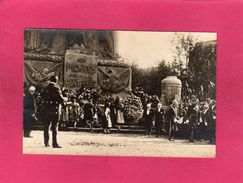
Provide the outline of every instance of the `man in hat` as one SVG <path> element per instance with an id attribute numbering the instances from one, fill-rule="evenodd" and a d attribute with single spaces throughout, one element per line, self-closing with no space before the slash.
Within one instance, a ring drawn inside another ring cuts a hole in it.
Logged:
<path id="1" fill-rule="evenodd" d="M 32 121 L 34 117 L 35 119 L 36 107 L 36 101 L 34 95 L 36 88 L 34 86 L 30 86 L 26 92 L 24 94 L 24 126 L 23 124 L 24 132 L 24 137 L 28 137 L 31 138 L 30 133 L 31 133 Z"/>
<path id="2" fill-rule="evenodd" d="M 53 148 L 60 148 L 62 147 L 58 145 L 57 140 L 57 131 L 59 116 L 59 104 L 61 104 L 65 101 L 67 101 L 67 98 L 63 97 L 62 93 L 59 87 L 57 86 L 58 78 L 57 76 L 52 76 L 51 75 L 49 84 L 45 89 L 43 94 L 44 104 L 43 118 L 44 120 L 44 143 L 47 148 L 49 145 L 49 128 L 51 124 L 52 138 L 52 144 Z"/>

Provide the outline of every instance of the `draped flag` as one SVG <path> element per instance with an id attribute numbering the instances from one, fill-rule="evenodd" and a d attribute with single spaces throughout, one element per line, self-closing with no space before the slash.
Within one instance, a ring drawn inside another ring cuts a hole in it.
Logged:
<path id="1" fill-rule="evenodd" d="M 40 87 L 45 87 L 48 85 L 48 81 L 51 76 L 58 75 L 60 78 L 61 70 L 61 63 L 50 62 L 38 61 L 25 61 L 24 66 L 24 81 L 27 83 Z"/>
<path id="2" fill-rule="evenodd" d="M 116 93 L 120 92 L 128 87 L 129 87 L 130 78 L 130 74 L 131 74 L 130 68 L 126 68 L 110 67 L 105 67 L 99 66 L 98 69 L 98 83 L 101 88 L 106 91 L 113 92 L 111 93 Z"/>

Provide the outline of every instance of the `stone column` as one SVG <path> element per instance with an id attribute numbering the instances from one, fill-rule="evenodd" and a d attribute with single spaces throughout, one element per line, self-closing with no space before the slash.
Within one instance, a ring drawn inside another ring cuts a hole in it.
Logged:
<path id="1" fill-rule="evenodd" d="M 32 50 L 36 48 L 38 48 L 38 47 L 40 44 L 40 31 L 38 30 L 32 29 L 34 30 L 25 30 L 24 33 L 24 47 L 28 49 Z"/>
<path id="2" fill-rule="evenodd" d="M 51 53 L 54 54 L 65 54 L 66 46 L 66 35 L 64 31 L 58 31 L 55 33 L 54 34 L 52 45 L 52 48 Z"/>

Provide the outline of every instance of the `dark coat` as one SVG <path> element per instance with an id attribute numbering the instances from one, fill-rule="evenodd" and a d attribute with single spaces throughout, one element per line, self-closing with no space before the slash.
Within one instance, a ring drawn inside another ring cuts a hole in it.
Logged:
<path id="1" fill-rule="evenodd" d="M 43 93 L 43 101 L 44 99 L 43 111 L 42 115 L 44 120 L 47 121 L 57 122 L 59 117 L 58 108 L 59 110 L 59 104 L 63 103 L 64 101 L 64 99 L 60 89 L 56 84 L 52 83 L 50 83 L 45 89 Z"/>
<path id="2" fill-rule="evenodd" d="M 36 104 L 34 96 L 29 93 L 30 92 L 25 92 L 24 97 L 24 111 L 27 111 L 33 114 L 35 113 L 36 108 Z"/>
<path id="3" fill-rule="evenodd" d="M 95 114 L 95 110 L 94 105 L 90 102 L 89 102 L 85 104 L 84 107 L 84 119 L 87 120 L 93 120 L 94 114 Z"/>
<path id="4" fill-rule="evenodd" d="M 35 113 L 36 109 L 36 104 L 34 96 L 29 93 L 30 92 L 25 92 L 24 97 L 24 129 L 31 129 L 32 123 L 32 115 Z"/>
<path id="5" fill-rule="evenodd" d="M 209 110 L 208 125 L 208 129 L 211 131 L 215 131 L 216 125 L 216 109 L 211 107 Z"/>
<path id="6" fill-rule="evenodd" d="M 199 111 L 195 110 L 196 105 L 194 104 L 193 104 L 189 106 L 188 109 L 188 114 L 190 125 L 192 128 L 196 128 L 197 126 L 197 125 L 199 118 Z"/>
<path id="7" fill-rule="evenodd" d="M 171 106 L 167 109 L 166 114 L 167 119 L 172 121 L 173 123 L 174 121 L 175 116 L 176 118 L 176 113 L 174 108 Z"/>

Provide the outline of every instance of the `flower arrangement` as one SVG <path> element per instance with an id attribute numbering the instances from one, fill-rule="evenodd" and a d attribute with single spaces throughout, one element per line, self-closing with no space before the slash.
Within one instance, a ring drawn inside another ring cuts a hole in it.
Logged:
<path id="1" fill-rule="evenodd" d="M 142 103 L 139 97 L 136 96 L 132 94 L 133 95 L 129 95 L 124 101 L 124 116 L 128 123 L 129 122 L 138 122 L 138 121 L 142 116 L 143 112 Z"/>

